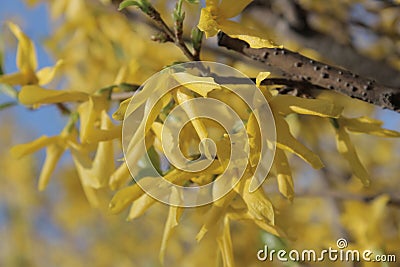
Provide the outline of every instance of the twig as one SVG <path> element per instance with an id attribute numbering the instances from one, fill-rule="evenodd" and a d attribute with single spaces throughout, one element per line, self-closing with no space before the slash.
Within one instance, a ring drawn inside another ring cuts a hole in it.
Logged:
<path id="1" fill-rule="evenodd" d="M 182 1 L 180 1 L 177 7 L 179 12 L 182 17 L 178 19 L 174 18 L 175 24 L 174 31 L 168 26 L 162 18 L 160 14 L 150 3 L 146 3 L 147 8 L 145 13 L 154 23 L 156 27 L 164 36 L 158 41 L 158 37 L 152 38 L 157 41 L 168 42 L 173 42 L 183 53 L 190 61 L 199 61 L 200 59 L 199 57 L 200 51 L 196 51 L 195 47 L 193 54 L 187 46 L 183 37 L 183 22 L 184 14 L 181 10 L 182 6 Z M 137 16 L 128 10 L 125 9 L 121 11 L 127 18 L 137 20 Z M 119 0 L 113 0 L 114 5 L 118 5 L 121 1 Z M 200 47 L 197 48 L 200 49 Z"/>
<path id="2" fill-rule="evenodd" d="M 158 27 L 161 30 L 167 35 L 168 39 L 173 40 L 173 41 L 177 47 L 181 49 L 181 50 L 188 59 L 192 61 L 195 61 L 196 59 L 192 53 L 188 48 L 182 38 L 182 33 L 178 31 L 175 35 L 173 31 L 172 31 L 161 17 L 160 13 L 151 5 L 150 4 L 149 9 L 149 10 L 147 14 L 154 22 Z"/>
<path id="3" fill-rule="evenodd" d="M 291 80 L 306 81 L 317 86 L 339 92 L 349 96 L 355 98 L 395 111 L 400 112 L 400 89 L 383 86 L 376 83 L 375 81 L 363 78 L 349 71 L 318 62 L 299 54 L 286 49 L 274 48 L 266 48 L 256 49 L 252 48 L 245 42 L 241 40 L 232 38 L 220 31 L 218 42 L 219 46 L 228 48 L 269 66 L 273 66 L 282 70 Z"/>
<path id="4" fill-rule="evenodd" d="M 63 103 L 56 103 L 56 106 L 63 116 L 64 115 L 69 115 L 71 114 L 71 110 Z"/>

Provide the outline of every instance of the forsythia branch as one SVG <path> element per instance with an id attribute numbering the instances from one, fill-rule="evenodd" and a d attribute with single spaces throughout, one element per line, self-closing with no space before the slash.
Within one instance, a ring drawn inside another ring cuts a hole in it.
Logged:
<path id="1" fill-rule="evenodd" d="M 292 80 L 305 81 L 325 89 L 334 90 L 341 93 L 390 110 L 400 112 L 400 88 L 393 88 L 381 85 L 372 80 L 363 78 L 349 71 L 322 63 L 286 49 L 274 48 L 264 48 L 258 49 L 252 48 L 245 42 L 241 40 L 232 38 L 222 32 L 219 33 L 218 45 L 233 50 L 262 63 L 279 68 L 284 72 L 284 76 L 288 77 Z"/>
<path id="2" fill-rule="evenodd" d="M 170 28 L 165 22 L 162 18 L 159 12 L 149 3 L 148 4 L 148 9 L 145 13 L 156 25 L 158 29 L 162 31 L 166 36 L 166 41 L 172 41 L 183 53 L 189 60 L 194 61 L 198 61 L 199 59 L 197 55 L 199 54 L 197 53 L 192 53 L 187 46 L 184 41 L 182 35 L 183 37 L 182 26 L 182 21 L 176 25 L 176 27 L 175 31 L 171 30 Z M 126 11 L 125 14 L 127 14 Z"/>

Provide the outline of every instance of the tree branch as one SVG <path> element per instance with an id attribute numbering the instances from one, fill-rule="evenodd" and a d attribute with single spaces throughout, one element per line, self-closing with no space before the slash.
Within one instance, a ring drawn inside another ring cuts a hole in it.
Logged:
<path id="1" fill-rule="evenodd" d="M 400 112 L 400 89 L 383 86 L 378 84 L 372 80 L 363 78 L 349 71 L 318 62 L 299 54 L 286 49 L 272 48 L 266 48 L 256 49 L 252 48 L 245 42 L 241 40 L 232 38 L 221 31 L 218 36 L 218 45 L 235 51 L 255 60 L 263 63 L 267 66 L 273 66 L 282 70 L 285 76 L 293 80 L 302 81 L 307 81 L 312 84 L 320 87 L 336 91 L 341 93 L 390 110 Z"/>
<path id="2" fill-rule="evenodd" d="M 309 23 L 304 24 L 304 17 L 306 17 L 306 22 L 310 22 L 311 11 L 307 10 L 305 15 L 289 16 L 294 12 L 289 12 L 294 8 L 287 4 L 287 2 L 296 3 L 300 1 L 264 0 L 256 0 L 248 6 L 247 10 L 252 17 L 260 24 L 274 30 L 274 32 L 280 40 L 293 41 L 299 44 L 303 47 L 315 50 L 327 60 L 337 65 L 353 71 L 365 77 L 370 77 L 377 80 L 381 83 L 396 87 L 400 87 L 400 72 L 389 64 L 387 61 L 374 59 L 360 53 L 351 43 L 351 40 L 348 40 L 350 43 L 343 44 L 335 38 L 335 34 L 329 33 L 320 32 Z M 344 27 L 340 32 L 347 31 Z"/>

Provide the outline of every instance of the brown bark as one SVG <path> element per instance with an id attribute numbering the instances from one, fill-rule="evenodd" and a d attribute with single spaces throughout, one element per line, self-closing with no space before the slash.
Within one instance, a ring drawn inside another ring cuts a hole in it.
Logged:
<path id="1" fill-rule="evenodd" d="M 241 40 L 232 38 L 220 31 L 218 45 L 233 50 L 255 60 L 263 63 L 267 66 L 271 66 L 276 67 L 283 71 L 285 76 L 293 80 L 302 81 L 306 81 L 316 86 L 331 90 L 334 90 L 341 93 L 384 108 L 400 112 L 400 88 L 393 88 L 381 85 L 372 80 L 360 77 L 352 72 L 336 67 L 312 60 L 309 58 L 286 49 L 274 48 L 266 48 L 256 49 L 252 48 L 245 42 Z"/>

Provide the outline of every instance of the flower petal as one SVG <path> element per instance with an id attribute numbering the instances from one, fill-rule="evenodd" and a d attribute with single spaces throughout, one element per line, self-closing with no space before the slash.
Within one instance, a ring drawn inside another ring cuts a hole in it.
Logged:
<path id="1" fill-rule="evenodd" d="M 244 25 L 234 21 L 224 20 L 218 21 L 219 29 L 228 35 L 233 38 L 241 39 L 249 44 L 251 48 L 282 48 L 282 46 L 276 44 L 264 33 L 254 29 L 244 26 Z"/>
<path id="2" fill-rule="evenodd" d="M 223 265 L 223 266 L 227 267 L 231 267 L 235 266 L 232 245 L 230 230 L 230 225 L 229 218 L 225 215 L 223 222 L 223 223 L 220 228 L 220 232 L 217 237 L 217 239 L 218 245 L 222 255 Z"/>
<path id="3" fill-rule="evenodd" d="M 320 169 L 324 166 L 322 162 L 318 156 L 306 147 L 295 138 L 293 136 L 290 131 L 289 126 L 285 119 L 278 115 L 279 116 L 275 116 L 275 121 L 277 132 L 277 147 L 288 151 L 297 155 L 316 169 Z"/>
<path id="4" fill-rule="evenodd" d="M 55 65 L 56 66 L 51 67 L 47 67 L 43 68 L 36 72 L 36 75 L 38 79 L 38 84 L 40 85 L 44 85 L 50 82 L 54 77 L 56 73 L 63 63 L 63 60 L 58 60 Z"/>
<path id="5" fill-rule="evenodd" d="M 38 189 L 41 191 L 45 189 L 55 168 L 57 163 L 61 157 L 64 152 L 66 147 L 56 143 L 52 143 L 54 144 L 49 145 L 46 150 L 46 158 L 40 174 L 38 186 Z"/>
<path id="6" fill-rule="evenodd" d="M 241 180 L 239 185 L 237 189 L 239 193 L 242 197 L 246 204 L 249 212 L 255 219 L 267 222 L 272 225 L 274 225 L 274 209 L 272 204 L 270 200 L 266 196 L 261 186 L 256 190 L 250 193 L 250 187 L 251 179 L 247 179 L 245 180 Z"/>
<path id="7" fill-rule="evenodd" d="M 93 161 L 93 171 L 96 178 L 97 176 L 98 181 L 101 186 L 105 186 L 107 183 L 111 175 L 115 168 L 114 155 L 114 148 L 112 139 L 105 141 L 99 142 L 97 150 L 96 155 Z M 101 130 L 108 130 L 113 127 L 113 125 L 107 113 L 103 110 L 101 117 Z"/>
<path id="8" fill-rule="evenodd" d="M 361 133 L 365 133 L 382 137 L 400 137 L 400 132 L 399 132 L 392 130 L 385 129 L 381 127 L 383 123 L 380 121 L 375 120 L 367 117 L 353 118 L 349 118 L 341 117 L 340 120 L 340 124 L 348 130 L 352 132 Z"/>
<path id="9" fill-rule="evenodd" d="M 125 114 L 130 102 L 132 99 L 132 97 L 121 102 L 117 110 L 112 114 L 113 119 L 121 121 L 124 119 Z"/>
<path id="10" fill-rule="evenodd" d="M 214 36 L 218 33 L 219 29 L 218 23 L 216 22 L 215 17 L 212 13 L 211 9 L 208 7 L 201 9 L 200 17 L 199 22 L 197 27 L 202 31 L 205 33 L 207 39 L 208 38 Z"/>
<path id="11" fill-rule="evenodd" d="M 257 121 L 256 116 L 252 113 L 249 118 L 246 127 L 247 133 L 249 138 L 250 154 L 250 163 L 252 167 L 258 166 L 257 165 L 260 159 L 261 149 L 261 136 L 260 127 Z"/>
<path id="12" fill-rule="evenodd" d="M 208 93 L 215 89 L 221 89 L 221 86 L 216 83 L 212 77 L 200 77 L 192 75 L 188 73 L 176 73 L 171 75 L 181 84 L 181 85 L 198 94 L 204 97 L 207 97 Z"/>
<path id="13" fill-rule="evenodd" d="M 50 89 L 46 89 L 36 85 L 26 85 L 28 86 L 23 86 L 18 96 L 21 104 L 27 105 L 42 104 L 46 104 L 66 102 L 80 101 L 84 101 L 88 99 L 88 95 L 86 93 L 77 91 L 57 90 Z"/>
<path id="14" fill-rule="evenodd" d="M 108 109 L 108 101 L 105 95 L 103 96 L 90 96 L 88 101 L 83 103 L 78 107 L 78 111 L 80 118 L 80 138 L 82 143 L 96 142 L 93 140 L 102 140 L 100 134 L 104 134 L 106 131 L 95 128 L 96 122 L 100 121 L 100 118 L 103 111 Z"/>
<path id="15" fill-rule="evenodd" d="M 115 194 L 110 203 L 109 206 L 110 211 L 115 214 L 120 212 L 130 205 L 131 203 L 140 197 L 145 193 L 142 189 L 138 184 L 134 184 L 134 185 L 126 187 L 120 190 Z M 146 177 L 141 179 L 141 183 L 148 183 L 150 184 L 154 183 L 154 178 L 150 177 Z"/>
<path id="16" fill-rule="evenodd" d="M 348 162 L 355 176 L 360 179 L 362 183 L 367 187 L 370 183 L 370 175 L 362 164 L 352 143 L 349 136 L 344 127 L 340 126 L 336 130 L 336 134 L 337 148 L 338 150 Z"/>
<path id="17" fill-rule="evenodd" d="M 18 25 L 8 21 L 8 26 L 18 40 L 19 41 L 17 53 L 17 67 L 24 73 L 28 73 L 28 72 L 32 73 L 36 70 L 37 66 L 37 62 L 35 48 L 33 43 L 26 34 L 22 31 Z"/>
<path id="18" fill-rule="evenodd" d="M 189 91 L 181 89 L 180 88 L 177 92 L 177 96 L 178 102 L 182 107 L 187 114 L 189 118 L 196 118 L 192 120 L 191 121 L 191 122 L 196 130 L 197 133 L 200 139 L 201 140 L 208 137 L 208 133 L 205 126 L 202 121 L 198 118 L 196 108 L 193 102 L 188 102 L 184 105 L 183 103 L 189 100 L 193 99 L 193 97 Z"/>
<path id="19" fill-rule="evenodd" d="M 16 145 L 11 150 L 11 155 L 16 158 L 20 158 L 28 154 L 34 153 L 34 152 L 52 144 L 57 142 L 60 138 L 59 136 L 54 136 L 50 137 L 46 136 L 42 136 L 37 139 L 28 143 Z"/>
<path id="20" fill-rule="evenodd" d="M 129 213 L 127 220 L 129 221 L 137 218 L 143 215 L 148 208 L 157 202 L 157 200 L 146 194 L 144 194 L 135 201 L 134 202 L 131 207 Z"/>
<path id="21" fill-rule="evenodd" d="M 285 116 L 289 114 L 294 112 L 299 114 L 312 115 L 323 117 L 329 117 L 338 118 L 342 112 L 343 108 L 338 106 L 327 100 L 317 99 L 308 99 L 287 95 L 277 95 L 270 101 L 271 109 Z"/>
<path id="22" fill-rule="evenodd" d="M 183 208 L 175 206 L 170 206 L 168 216 L 165 225 L 159 254 L 159 258 L 162 265 L 164 264 L 164 258 L 167 246 L 167 242 L 170 237 L 172 233 L 172 231 L 177 225 L 178 227 L 178 223 L 183 211 Z M 180 198 L 179 193 L 177 190 L 172 190 L 171 195 L 170 197 L 175 199 L 171 202 L 175 203 L 179 202 Z"/>
<path id="23" fill-rule="evenodd" d="M 27 77 L 23 73 L 19 72 L 16 73 L 8 74 L 0 76 L 0 83 L 2 83 L 12 85 L 23 85 L 27 83 Z"/>
<path id="24" fill-rule="evenodd" d="M 112 140 L 108 141 L 99 142 L 94 160 L 92 162 L 89 157 L 89 155 L 75 149 L 71 148 L 73 159 L 79 175 L 83 184 L 87 185 L 97 189 L 103 187 L 107 184 L 110 177 L 115 168 L 114 162 L 113 151 L 113 144 Z M 102 128 L 109 128 L 112 123 L 108 117 L 107 113 L 103 110 L 102 117 Z"/>
<path id="25" fill-rule="evenodd" d="M 278 184 L 279 190 L 282 194 L 290 200 L 292 200 L 294 196 L 294 185 L 292 177 L 291 171 L 287 157 L 284 151 L 280 149 L 276 149 L 273 167 L 276 173 L 277 177 Z"/>
<path id="26" fill-rule="evenodd" d="M 218 224 L 225 214 L 226 213 L 226 209 L 232 200 L 237 194 L 236 191 L 232 190 L 222 198 L 216 200 L 208 211 L 206 215 L 206 218 L 204 223 L 198 234 L 196 235 L 196 239 L 199 243 L 204 236 L 207 232 Z"/>
<path id="27" fill-rule="evenodd" d="M 253 0 L 236 0 L 233 4 L 231 0 L 222 0 L 218 7 L 218 15 L 226 19 L 235 17 L 241 13 L 246 6 L 250 4 Z"/>

